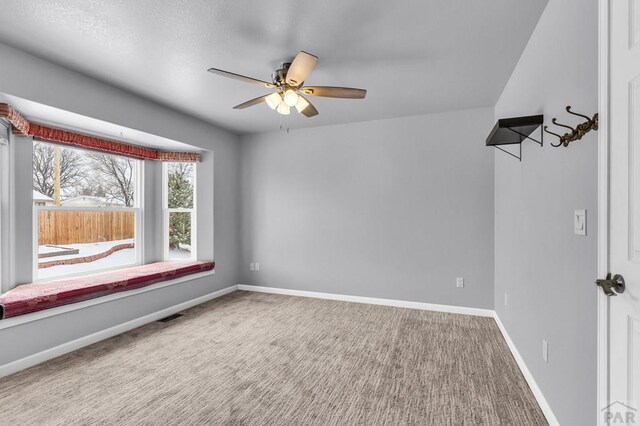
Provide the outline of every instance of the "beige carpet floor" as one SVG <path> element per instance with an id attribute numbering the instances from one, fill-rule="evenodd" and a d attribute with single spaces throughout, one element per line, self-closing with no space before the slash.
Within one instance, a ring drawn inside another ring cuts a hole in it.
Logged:
<path id="1" fill-rule="evenodd" d="M 64 356 L 0 380 L 0 425 L 195 425 L 500 425 L 535 425 L 547 424 L 493 319 L 488 318 L 257 293 L 237 292 L 186 311 L 184 316 L 167 324 L 156 322 Z"/>

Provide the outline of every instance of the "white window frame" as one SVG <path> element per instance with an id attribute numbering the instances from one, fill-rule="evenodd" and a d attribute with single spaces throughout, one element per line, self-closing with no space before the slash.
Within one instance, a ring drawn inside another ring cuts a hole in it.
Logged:
<path id="1" fill-rule="evenodd" d="M 10 196 L 8 185 L 10 181 L 10 173 L 12 169 L 9 159 L 10 125 L 3 120 L 0 120 L 0 214 L 0 294 L 9 290 L 8 286 L 10 266 L 7 249 L 10 243 L 9 236 L 4 231 L 8 229 L 9 225 L 9 215 L 2 212 L 9 204 L 8 201 Z"/>
<path id="2" fill-rule="evenodd" d="M 162 164 L 162 196 L 163 218 L 162 224 L 163 228 L 163 261 L 193 261 L 197 260 L 197 163 L 191 163 L 193 166 L 193 208 L 168 208 L 168 165 L 171 163 L 180 163 L 180 161 L 169 161 Z M 170 259 L 169 254 L 169 217 L 170 213 L 190 213 L 191 219 L 191 257 L 187 259 Z"/>
<path id="3" fill-rule="evenodd" d="M 134 207 L 74 207 L 52 206 L 33 206 L 33 234 L 32 238 L 33 250 L 33 283 L 52 281 L 79 276 L 88 275 L 142 265 L 144 257 L 143 234 L 144 230 L 142 200 L 144 200 L 144 164 L 143 160 L 133 158 L 134 162 L 135 183 L 134 190 Z M 61 275 L 49 278 L 42 278 L 38 277 L 38 262 L 39 264 L 38 251 L 39 246 L 38 241 L 39 234 L 38 231 L 39 226 L 38 221 L 40 211 L 67 211 L 132 212 L 134 213 L 134 247 L 135 257 L 131 263 L 119 265 L 107 268 L 102 268 L 70 274 Z M 117 156 L 117 154 L 107 154 Z"/>

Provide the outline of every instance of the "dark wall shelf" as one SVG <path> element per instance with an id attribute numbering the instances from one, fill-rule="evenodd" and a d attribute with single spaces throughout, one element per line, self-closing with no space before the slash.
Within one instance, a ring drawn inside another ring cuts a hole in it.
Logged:
<path id="1" fill-rule="evenodd" d="M 524 140 L 529 139 L 543 146 L 543 137 L 542 126 L 544 119 L 544 115 L 535 115 L 533 116 L 528 116 L 502 119 L 498 120 L 491 132 L 486 140 L 486 146 L 492 146 L 522 161 L 522 149 L 521 145 Z M 500 147 L 505 145 L 519 145 L 519 155 Z M 531 134 L 540 127 L 540 141 L 531 137 Z"/>

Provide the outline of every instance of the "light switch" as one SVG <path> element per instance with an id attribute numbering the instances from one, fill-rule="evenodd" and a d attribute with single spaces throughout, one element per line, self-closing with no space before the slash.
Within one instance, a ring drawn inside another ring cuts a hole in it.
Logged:
<path id="1" fill-rule="evenodd" d="M 575 235 L 587 236 L 586 210 L 575 210 L 574 215 L 574 231 Z"/>
<path id="2" fill-rule="evenodd" d="M 254 263 L 250 263 L 250 271 L 254 271 L 255 269 L 255 265 Z"/>

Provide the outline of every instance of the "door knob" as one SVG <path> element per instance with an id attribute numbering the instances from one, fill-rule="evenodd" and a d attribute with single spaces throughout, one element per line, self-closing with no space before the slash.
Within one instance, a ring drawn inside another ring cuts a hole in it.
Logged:
<path id="1" fill-rule="evenodd" d="M 596 285 L 601 287 L 604 292 L 606 296 L 616 296 L 619 294 L 624 293 L 625 289 L 625 283 L 624 279 L 622 275 L 616 274 L 612 277 L 612 273 L 608 273 L 605 279 L 600 279 L 596 281 Z"/>

